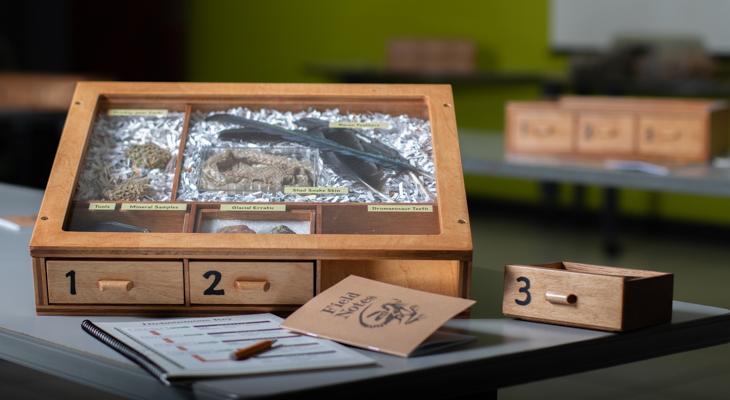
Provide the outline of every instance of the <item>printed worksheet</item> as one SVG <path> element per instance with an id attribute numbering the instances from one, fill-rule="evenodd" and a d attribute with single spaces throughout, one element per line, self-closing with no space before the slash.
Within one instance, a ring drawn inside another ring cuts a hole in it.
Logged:
<path id="1" fill-rule="evenodd" d="M 149 321 L 110 323 L 93 323 L 94 326 L 141 354 L 164 371 L 165 379 L 266 373 L 301 370 L 359 366 L 374 364 L 374 360 L 344 346 L 328 340 L 298 334 L 279 327 L 282 319 L 272 314 L 248 315 L 202 318 L 169 319 Z M 230 354 L 236 350 L 265 339 L 276 339 L 273 347 L 269 350 L 242 361 L 231 360 Z"/>

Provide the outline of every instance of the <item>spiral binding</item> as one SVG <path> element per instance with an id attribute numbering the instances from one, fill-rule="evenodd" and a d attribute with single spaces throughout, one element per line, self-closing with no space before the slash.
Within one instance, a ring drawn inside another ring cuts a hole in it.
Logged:
<path id="1" fill-rule="evenodd" d="M 107 333 L 95 325 L 89 320 L 84 320 L 81 325 L 83 330 L 92 336 L 127 358 L 154 376 L 165 385 L 170 386 L 170 382 L 166 378 L 166 371 L 165 371 L 142 354 Z"/>

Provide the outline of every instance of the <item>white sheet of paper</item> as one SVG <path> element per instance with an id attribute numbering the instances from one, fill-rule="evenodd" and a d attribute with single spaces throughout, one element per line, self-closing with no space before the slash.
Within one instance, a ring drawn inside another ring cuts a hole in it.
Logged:
<path id="1" fill-rule="evenodd" d="M 375 364 L 374 360 L 332 341 L 297 334 L 279 327 L 282 319 L 272 314 L 249 315 L 199 318 L 169 319 L 149 321 L 110 323 L 94 323 L 101 329 L 138 351 L 167 371 L 166 378 L 185 378 L 265 373 L 356 366 Z M 233 351 L 266 339 L 277 339 L 272 349 L 248 359 L 239 361 L 231 360 L 230 355 Z"/>

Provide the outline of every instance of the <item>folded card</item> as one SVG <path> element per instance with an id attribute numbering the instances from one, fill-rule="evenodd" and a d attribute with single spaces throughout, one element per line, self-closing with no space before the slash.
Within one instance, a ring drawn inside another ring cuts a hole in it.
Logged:
<path id="1" fill-rule="evenodd" d="M 352 345 L 399 356 L 407 357 L 421 344 L 446 322 L 475 303 L 471 300 L 435 294 L 406 288 L 351 275 L 318 295 L 288 317 L 280 326 L 293 331 L 325 338 Z"/>

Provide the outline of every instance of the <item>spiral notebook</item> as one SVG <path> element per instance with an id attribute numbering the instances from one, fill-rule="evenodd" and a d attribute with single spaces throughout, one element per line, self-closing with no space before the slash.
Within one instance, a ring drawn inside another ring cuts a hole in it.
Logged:
<path id="1" fill-rule="evenodd" d="M 315 338 L 294 333 L 280 327 L 282 319 L 272 314 L 256 314 L 223 317 L 170 319 L 112 323 L 97 323 L 87 320 L 82 322 L 82 329 L 137 364 L 168 386 L 171 382 L 198 378 L 285 372 L 304 370 L 361 366 L 375 364 L 374 360 L 346 347 L 325 339 Z M 229 356 L 235 350 L 265 339 L 277 339 L 274 347 L 270 350 L 242 361 L 231 360 Z"/>

